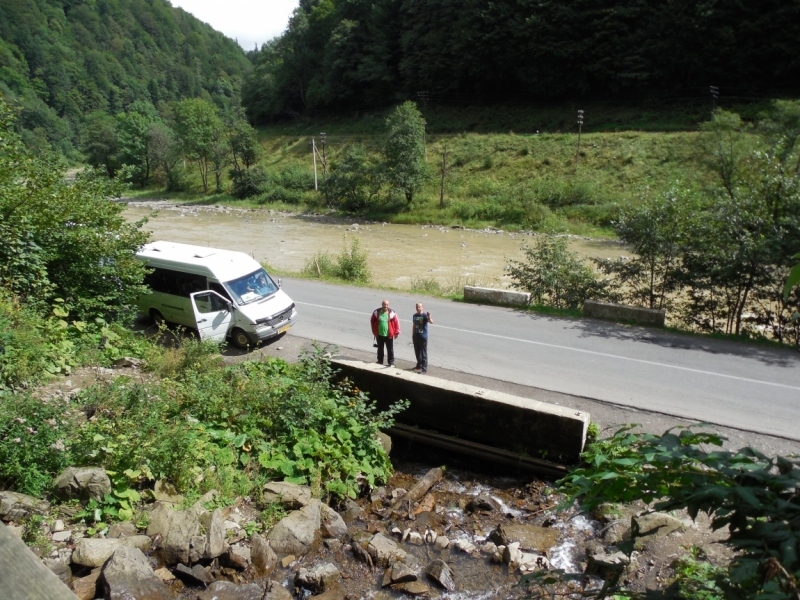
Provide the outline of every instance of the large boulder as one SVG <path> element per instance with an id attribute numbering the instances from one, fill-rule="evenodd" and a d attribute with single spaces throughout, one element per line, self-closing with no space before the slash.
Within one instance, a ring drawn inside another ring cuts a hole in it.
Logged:
<path id="1" fill-rule="evenodd" d="M 320 503 L 321 517 L 321 526 L 323 537 L 344 540 L 348 534 L 347 526 L 341 516 L 333 509 L 324 503 Z"/>
<path id="2" fill-rule="evenodd" d="M 309 504 L 312 500 L 311 489 L 307 486 L 300 485 L 287 482 L 269 482 L 264 485 L 262 492 L 262 496 L 261 505 L 266 506 L 276 503 L 281 505 L 288 510 L 298 510 Z"/>
<path id="3" fill-rule="evenodd" d="M 644 545 L 648 542 L 665 537 L 676 530 L 682 529 L 684 525 L 682 521 L 672 516 L 665 513 L 654 512 L 631 517 L 631 531 L 636 531 L 638 526 L 638 533 L 634 542 L 636 550 L 641 550 Z"/>
<path id="4" fill-rule="evenodd" d="M 173 598 L 173 594 L 154 573 L 146 557 L 140 550 L 123 545 L 117 548 L 102 570 L 101 575 L 101 580 L 106 600 L 169 600 Z"/>
<path id="5" fill-rule="evenodd" d="M 72 561 L 76 564 L 92 568 L 102 566 L 114 553 L 118 548 L 123 547 L 135 548 L 142 552 L 146 551 L 152 542 L 148 536 L 133 536 L 133 537 L 121 539 L 115 538 L 83 538 L 79 540 L 72 555 Z"/>
<path id="6" fill-rule="evenodd" d="M 260 575 L 267 575 L 275 569 L 278 560 L 277 556 L 265 539 L 255 532 L 251 538 L 251 561 L 256 571 Z"/>
<path id="7" fill-rule="evenodd" d="M 519 543 L 519 548 L 525 550 L 533 550 L 544 553 L 547 553 L 557 542 L 559 534 L 559 530 L 553 528 L 541 527 L 529 524 L 511 523 L 503 523 L 494 530 L 490 535 L 491 540 L 499 546 L 502 545 L 506 546 L 515 542 Z"/>
<path id="8" fill-rule="evenodd" d="M 225 539 L 224 522 L 219 508 L 211 512 L 198 507 L 183 511 L 172 510 L 169 505 L 159 503 L 150 513 L 150 519 L 146 534 L 154 538 L 158 533 L 162 536 L 158 546 L 158 553 L 166 564 L 194 563 L 202 559 L 213 559 L 224 553 L 227 547 Z"/>
<path id="9" fill-rule="evenodd" d="M 405 562 L 407 554 L 395 541 L 387 537 L 381 533 L 377 533 L 370 539 L 367 551 L 373 562 L 377 566 L 386 568 L 398 561 Z"/>
<path id="10" fill-rule="evenodd" d="M 331 589 L 337 585 L 341 577 L 339 570 L 332 563 L 326 563 L 316 566 L 311 569 L 301 568 L 296 575 L 295 580 L 295 585 L 308 589 L 314 592 L 322 592 Z"/>
<path id="11" fill-rule="evenodd" d="M 73 499 L 78 499 L 85 502 L 91 499 L 102 500 L 105 494 L 111 493 L 111 482 L 104 469 L 96 467 L 69 467 L 54 480 L 53 486 L 55 496 L 62 500 L 67 501 Z"/>
<path id="12" fill-rule="evenodd" d="M 51 507 L 50 503 L 25 494 L 9 491 L 0 491 L 0 520 L 7 521 L 18 521 L 26 518 L 32 515 L 45 515 L 49 514 Z"/>
<path id="13" fill-rule="evenodd" d="M 318 501 L 311 503 L 299 510 L 292 512 L 273 527 L 267 535 L 270 544 L 274 551 L 280 554 L 286 554 L 303 555 L 310 551 L 318 541 L 321 522 L 321 505 Z"/>
<path id="14" fill-rule="evenodd" d="M 197 599 L 200 600 L 293 600 L 291 593 L 276 582 L 272 581 L 267 581 L 268 588 L 265 594 L 265 586 L 257 584 L 249 584 L 239 585 L 225 581 L 216 581 L 208 586 L 208 589 L 198 594 Z"/>

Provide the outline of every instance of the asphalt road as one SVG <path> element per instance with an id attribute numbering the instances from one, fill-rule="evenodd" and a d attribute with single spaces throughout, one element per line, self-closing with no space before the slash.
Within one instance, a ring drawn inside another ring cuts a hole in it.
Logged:
<path id="1" fill-rule="evenodd" d="M 409 325 L 416 301 L 423 301 L 435 323 L 429 329 L 429 359 L 432 367 L 439 367 L 593 399 L 800 441 L 800 353 L 794 350 L 731 342 L 586 319 L 566 319 L 496 307 L 474 305 L 384 291 L 284 278 L 283 288 L 297 304 L 300 317 L 290 334 L 361 351 L 373 351 L 369 317 L 385 296 L 401 319 L 401 336 L 395 343 L 396 357 L 414 362 Z"/>

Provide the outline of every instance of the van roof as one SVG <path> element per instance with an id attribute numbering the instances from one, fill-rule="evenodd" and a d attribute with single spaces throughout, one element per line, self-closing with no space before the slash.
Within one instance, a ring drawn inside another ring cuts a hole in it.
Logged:
<path id="1" fill-rule="evenodd" d="M 248 255 L 242 252 L 227 250 L 163 241 L 155 241 L 145 245 L 137 253 L 137 257 L 145 260 L 154 266 L 174 267 L 179 270 L 180 266 L 190 266 L 205 270 L 221 281 L 228 281 L 248 274 L 260 268 L 260 264 Z M 191 269 L 195 272 L 199 269 Z"/>

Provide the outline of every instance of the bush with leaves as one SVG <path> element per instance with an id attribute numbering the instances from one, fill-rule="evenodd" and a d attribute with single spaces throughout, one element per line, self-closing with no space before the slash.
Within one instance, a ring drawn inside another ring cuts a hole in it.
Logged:
<path id="1" fill-rule="evenodd" d="M 682 428 L 671 430 L 660 436 L 632 432 L 630 425 L 610 437 L 590 445 L 584 455 L 586 466 L 575 470 L 559 483 L 571 502 L 579 499 L 588 511 L 604 502 L 657 501 L 654 509 L 664 511 L 686 509 L 693 519 L 702 511 L 712 517 L 712 528 L 729 530 L 728 542 L 738 551 L 727 571 L 715 573 L 714 583 L 726 598 L 736 599 L 757 597 L 767 600 L 788 600 L 798 598 L 800 575 L 800 556 L 797 551 L 800 546 L 800 459 L 780 457 L 770 458 L 751 448 L 744 448 L 736 452 L 721 450 L 723 439 L 717 434 Z M 604 596 L 618 593 L 620 588 L 606 585 Z M 630 553 L 634 547 L 632 541 L 622 547 Z"/>
<path id="2" fill-rule="evenodd" d="M 346 235 L 344 235 L 342 251 L 337 257 L 321 250 L 304 265 L 302 273 L 312 277 L 330 277 L 358 283 L 365 283 L 372 279 L 368 264 L 368 251 L 361 248 L 360 240 L 357 236 L 353 237 L 352 242 L 348 245 Z"/>
<path id="3" fill-rule="evenodd" d="M 349 146 L 342 159 L 336 167 L 329 175 L 324 184 L 324 188 L 333 204 L 337 205 L 346 210 L 358 211 L 368 207 L 380 192 L 385 179 L 383 167 L 368 158 L 364 145 Z"/>
<path id="4" fill-rule="evenodd" d="M 535 237 L 532 246 L 525 245 L 522 249 L 526 257 L 525 261 L 510 260 L 506 268 L 512 280 L 512 286 L 531 293 L 531 303 L 562 309 L 580 309 L 586 299 L 601 299 L 608 298 L 611 292 L 606 281 L 598 279 L 592 269 L 575 253 L 568 250 L 568 238 L 548 234 Z"/>

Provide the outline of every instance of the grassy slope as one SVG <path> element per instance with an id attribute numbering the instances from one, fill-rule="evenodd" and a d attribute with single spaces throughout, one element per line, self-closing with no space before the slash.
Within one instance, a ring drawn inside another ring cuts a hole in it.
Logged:
<path id="1" fill-rule="evenodd" d="M 426 223 L 567 232 L 595 236 L 612 236 L 611 223 L 620 208 L 634 204 L 645 194 L 657 193 L 676 184 L 701 185 L 710 178 L 698 147 L 697 125 L 708 116 L 708 106 L 617 108 L 601 105 L 587 107 L 580 162 L 576 172 L 577 133 L 573 107 L 432 108 L 425 112 L 428 123 L 428 163 L 431 176 L 410 207 L 403 199 L 385 195 L 360 216 L 398 223 Z M 326 155 L 332 169 L 350 144 L 361 144 L 377 156 L 381 148 L 383 124 L 386 113 L 304 119 L 258 129 L 265 154 L 261 164 L 271 173 L 298 167 L 309 173 L 309 187 L 312 169 L 311 136 L 320 144 L 319 131 L 327 131 Z M 448 153 L 444 208 L 439 205 L 442 153 L 446 147 Z M 304 194 L 307 210 L 325 207 L 325 201 L 311 191 Z M 728 107 L 753 117 L 763 106 Z M 239 202 L 229 197 L 215 196 L 214 202 Z M 515 133 L 508 130 L 537 131 L 542 133 Z M 322 181 L 322 166 L 318 164 L 319 177 Z M 278 209 L 292 206 L 270 204 Z"/>

